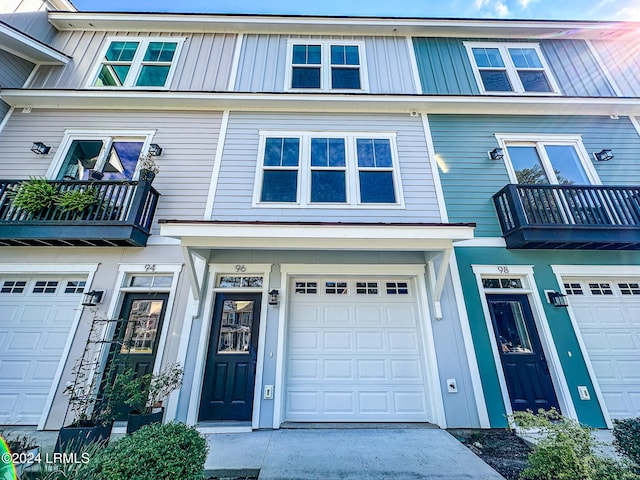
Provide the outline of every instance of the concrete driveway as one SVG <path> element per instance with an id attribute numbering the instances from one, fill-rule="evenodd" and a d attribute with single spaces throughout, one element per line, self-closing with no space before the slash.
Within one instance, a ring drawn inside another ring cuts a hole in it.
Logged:
<path id="1" fill-rule="evenodd" d="M 308 479 L 377 480 L 389 479 L 398 480 L 433 479 L 462 480 L 466 479 L 503 480 L 501 476 L 445 431 L 437 429 L 286 429 L 234 434 L 213 434 L 208 436 L 210 451 L 205 467 L 211 474 L 222 477 L 229 476 L 254 475 L 259 471 L 259 480 L 304 480 Z"/>

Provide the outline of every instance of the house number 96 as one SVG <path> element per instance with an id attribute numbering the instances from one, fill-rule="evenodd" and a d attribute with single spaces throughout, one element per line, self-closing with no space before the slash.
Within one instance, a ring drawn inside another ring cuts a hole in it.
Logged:
<path id="1" fill-rule="evenodd" d="M 506 266 L 498 266 L 497 269 L 500 274 L 509 274 L 509 268 Z"/>
<path id="2" fill-rule="evenodd" d="M 246 270 L 246 265 L 242 265 L 238 264 L 239 265 L 235 265 L 236 272 L 239 273 L 245 273 L 247 269 Z"/>

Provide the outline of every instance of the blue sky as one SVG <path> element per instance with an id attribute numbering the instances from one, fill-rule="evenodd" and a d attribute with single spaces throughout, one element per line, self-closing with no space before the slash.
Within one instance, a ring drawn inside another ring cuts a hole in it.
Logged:
<path id="1" fill-rule="evenodd" d="M 174 12 L 225 13 L 251 13 L 329 15 L 420 17 L 483 18 L 551 19 L 592 20 L 633 20 L 640 21 L 640 0 L 436 0 L 323 0 L 316 2 L 301 0 L 72 0 L 81 11 L 141 11 Z"/>

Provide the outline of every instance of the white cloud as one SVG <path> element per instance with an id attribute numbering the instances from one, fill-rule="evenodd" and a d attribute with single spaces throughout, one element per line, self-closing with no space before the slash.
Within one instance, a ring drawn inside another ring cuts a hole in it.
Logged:
<path id="1" fill-rule="evenodd" d="M 494 6 L 494 9 L 496 13 L 499 17 L 504 17 L 508 16 L 510 12 L 509 9 L 506 4 L 501 1 L 497 1 Z"/>
<path id="2" fill-rule="evenodd" d="M 483 8 L 489 4 L 490 0 L 475 0 L 475 8 L 479 10 Z"/>
<path id="3" fill-rule="evenodd" d="M 519 3 L 522 8 L 527 8 L 527 7 L 531 1 L 532 0 L 519 0 Z"/>

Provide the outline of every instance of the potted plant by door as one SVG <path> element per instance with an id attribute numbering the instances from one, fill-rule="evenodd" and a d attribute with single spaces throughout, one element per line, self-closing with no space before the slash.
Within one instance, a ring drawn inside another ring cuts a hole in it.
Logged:
<path id="1" fill-rule="evenodd" d="M 143 426 L 153 423 L 161 423 L 164 415 L 164 409 L 163 402 L 171 393 L 182 385 L 184 371 L 179 364 L 171 364 L 157 374 L 150 373 L 138 377 L 130 367 L 117 374 L 109 390 L 114 393 L 110 395 L 112 404 L 120 401 L 132 409 L 128 416 L 127 433 L 131 434 Z"/>
<path id="2" fill-rule="evenodd" d="M 159 168 L 153 157 L 148 151 L 146 154 L 141 154 L 139 158 L 138 164 L 139 174 L 139 181 L 145 181 L 152 182 L 159 171 Z"/>

